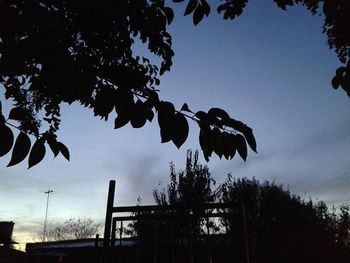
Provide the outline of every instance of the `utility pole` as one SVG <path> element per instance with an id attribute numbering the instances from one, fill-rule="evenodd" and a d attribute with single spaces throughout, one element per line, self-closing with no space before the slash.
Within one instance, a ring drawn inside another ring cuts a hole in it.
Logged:
<path id="1" fill-rule="evenodd" d="M 48 212 L 49 198 L 51 193 L 53 193 L 53 190 L 49 189 L 44 193 L 47 194 L 46 210 L 45 217 L 44 225 L 43 236 L 42 242 L 45 242 L 46 237 L 46 233 L 47 219 Z"/>

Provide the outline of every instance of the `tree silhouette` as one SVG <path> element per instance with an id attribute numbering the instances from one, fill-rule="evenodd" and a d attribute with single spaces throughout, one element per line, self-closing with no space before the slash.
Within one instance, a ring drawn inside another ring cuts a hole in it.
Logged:
<path id="1" fill-rule="evenodd" d="M 60 104 L 78 102 L 84 107 L 91 109 L 95 115 L 107 120 L 111 115 L 115 117 L 115 130 L 129 123 L 134 128 L 140 128 L 157 114 L 160 130 L 161 142 L 172 142 L 179 148 L 187 139 L 189 128 L 187 118 L 197 122 L 200 130 L 199 139 L 204 156 L 207 161 L 213 152 L 221 158 L 232 159 L 236 152 L 246 161 L 247 155 L 247 144 L 256 153 L 256 142 L 251 128 L 240 121 L 233 119 L 223 109 L 213 108 L 207 112 L 201 111 L 193 112 L 186 103 L 177 111 L 171 102 L 161 100 L 158 95 L 159 77 L 171 69 L 174 52 L 172 48 L 172 38 L 167 29 L 175 16 L 171 6 L 166 6 L 164 0 L 113 1 L 77 0 L 73 1 L 61 0 L 9 0 L 0 2 L 0 81 L 5 89 L 5 98 L 15 103 L 7 119 L 2 115 L 0 106 L 0 156 L 9 153 L 13 147 L 11 160 L 8 166 L 17 165 L 29 154 L 28 166 L 32 167 L 41 161 L 46 153 L 46 144 L 56 157 L 60 152 L 69 161 L 69 152 L 66 146 L 58 141 L 56 133 L 59 129 L 60 121 Z M 275 0 L 278 6 L 285 10 L 288 5 L 302 4 L 313 14 L 325 14 L 325 23 L 323 29 L 327 35 L 329 46 L 337 52 L 340 62 L 345 65 L 338 68 L 332 82 L 334 88 L 342 87 L 350 96 L 350 72 L 349 53 L 350 33 L 348 25 L 349 9 L 349 2 L 345 0 Z M 209 15 L 211 8 L 207 0 L 188 0 L 184 15 L 193 15 L 193 22 L 196 26 L 204 17 Z M 216 8 L 224 19 L 233 19 L 241 14 L 248 0 L 226 0 Z M 133 53 L 132 44 L 139 40 L 147 47 L 150 53 L 160 57 L 160 64 L 152 64 L 147 57 L 138 57 Z M 15 141 L 11 128 L 18 128 L 20 132 Z M 36 139 L 32 147 L 29 135 L 33 135 Z M 173 2 L 182 2 L 185 0 L 173 0 Z"/>
<path id="2" fill-rule="evenodd" d="M 234 179 L 230 175 L 219 188 L 220 201 L 231 203 L 232 210 L 222 220 L 224 227 L 228 228 L 228 232 L 233 238 L 233 242 L 238 244 L 235 251 L 237 257 L 244 259 L 244 244 L 242 240 L 244 235 L 243 216 L 247 222 L 247 235 L 249 246 L 249 251 L 253 262 L 345 262 L 350 255 L 349 238 L 349 206 L 342 206 L 339 214 L 329 210 L 324 201 L 314 204 L 311 200 L 307 202 L 283 189 L 283 187 L 269 182 L 260 183 L 255 179 Z M 245 215 L 242 211 L 242 203 L 245 207 Z"/>
<path id="3" fill-rule="evenodd" d="M 193 152 L 189 150 L 186 157 L 186 165 L 183 171 L 176 172 L 174 163 L 170 163 L 170 181 L 164 189 L 155 189 L 153 192 L 155 202 L 159 205 L 175 205 L 180 208 L 174 213 L 172 210 L 171 219 L 162 217 L 166 212 L 153 212 L 154 219 L 150 220 L 140 220 L 130 225 L 134 234 L 143 240 L 152 239 L 156 231 L 158 238 L 165 240 L 172 238 L 181 238 L 199 235 L 203 232 L 203 228 L 207 222 L 202 217 L 204 213 L 203 209 L 200 205 L 214 202 L 216 198 L 216 192 L 211 189 L 215 186 L 215 181 L 212 177 L 207 166 L 201 165 L 198 161 L 199 151 Z M 148 213 L 143 212 L 143 216 Z"/>
<path id="4" fill-rule="evenodd" d="M 73 239 L 93 238 L 98 232 L 101 225 L 100 223 L 95 223 L 92 219 L 88 218 L 71 218 L 61 223 L 57 222 L 49 227 L 45 238 L 49 241 L 57 241 Z"/>
<path id="5" fill-rule="evenodd" d="M 225 181 L 216 188 L 207 166 L 202 166 L 197 162 L 198 152 L 194 154 L 188 152 L 185 171 L 176 173 L 172 163 L 170 170 L 170 182 L 163 190 L 154 190 L 155 201 L 159 205 L 175 204 L 180 206 L 177 211 L 139 213 L 139 215 L 150 216 L 142 218 L 129 225 L 132 234 L 137 237 L 138 243 L 146 254 L 151 258 L 155 240 L 164 245 L 173 243 L 177 244 L 177 251 L 186 251 L 195 244 L 194 240 L 205 240 L 207 232 L 202 210 L 195 208 L 201 204 L 220 201 L 231 207 L 222 210 L 219 220 L 209 226 L 212 233 L 218 233 L 211 237 L 213 248 L 213 258 L 221 259 L 217 262 L 230 262 L 234 260 L 238 262 L 245 262 L 248 251 L 250 262 L 347 262 L 350 255 L 350 222 L 349 205 L 341 205 L 339 210 L 331 209 L 322 201 L 314 203 L 310 200 L 306 201 L 284 189 L 282 185 L 266 181 L 262 183 L 255 179 L 239 178 L 235 179 L 229 174 Z M 197 248 L 202 249 L 204 254 L 208 248 L 198 241 Z M 165 217 L 166 213 L 171 213 L 170 217 Z M 185 209 L 193 206 L 193 210 Z"/>
<path id="6" fill-rule="evenodd" d="M 202 231 L 202 226 L 206 223 L 201 216 L 205 213 L 200 206 L 203 204 L 215 202 L 216 197 L 216 193 L 212 190 L 212 186 L 216 183 L 212 177 L 207 166 L 201 165 L 198 161 L 199 151 L 192 152 L 190 149 L 187 153 L 185 170 L 176 173 L 175 166 L 172 162 L 170 168 L 170 182 L 162 192 L 157 189 L 153 190 L 154 199 L 158 205 L 178 205 L 180 208 L 179 213 L 181 214 L 177 216 L 175 222 L 171 222 L 176 225 L 174 233 L 190 235 L 199 235 Z M 170 225 L 169 222 L 165 222 L 165 229 L 169 229 Z M 186 210 L 191 206 L 192 210 Z M 187 218 L 191 214 L 191 219 Z M 191 227 L 187 226 L 190 222 Z"/>

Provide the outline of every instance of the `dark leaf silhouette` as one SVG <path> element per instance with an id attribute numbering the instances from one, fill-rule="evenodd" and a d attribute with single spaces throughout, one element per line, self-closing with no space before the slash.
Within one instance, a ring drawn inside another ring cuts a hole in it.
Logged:
<path id="1" fill-rule="evenodd" d="M 213 108 L 209 110 L 207 116 L 208 114 L 208 117 L 209 121 L 218 127 L 222 128 L 222 127 L 227 119 L 230 119 L 228 114 L 223 110 L 218 108 Z"/>
<path id="2" fill-rule="evenodd" d="M 11 159 L 8 165 L 7 166 L 9 167 L 17 164 L 24 160 L 28 154 L 30 150 L 31 145 L 31 141 L 29 137 L 26 133 L 20 132 L 16 139 L 14 147 L 12 153 Z"/>
<path id="3" fill-rule="evenodd" d="M 223 145 L 222 134 L 218 128 L 214 128 L 211 134 L 213 142 L 213 150 L 219 157 L 221 159 L 223 155 Z"/>
<path id="4" fill-rule="evenodd" d="M 45 140 L 41 139 L 39 139 L 34 143 L 29 155 L 28 164 L 28 169 L 39 163 L 44 157 L 46 152 L 45 145 Z"/>
<path id="5" fill-rule="evenodd" d="M 151 109 L 147 110 L 146 116 L 147 114 L 147 119 L 149 122 L 153 122 L 152 121 L 154 117 L 154 113 Z"/>
<path id="6" fill-rule="evenodd" d="M 169 102 L 163 101 L 159 103 L 158 112 L 158 123 L 160 128 L 161 142 L 163 143 L 168 142 L 173 139 L 172 138 L 174 122 L 175 114 L 175 108 L 173 104 Z"/>
<path id="7" fill-rule="evenodd" d="M 184 111 L 191 112 L 192 114 L 192 112 L 189 108 L 186 102 L 185 104 L 184 102 L 183 106 L 182 106 L 180 111 Z"/>
<path id="8" fill-rule="evenodd" d="M 15 107 L 17 108 L 12 108 L 9 114 L 9 119 L 20 120 L 25 120 L 26 116 L 25 110 L 21 108 Z"/>
<path id="9" fill-rule="evenodd" d="M 165 7 L 164 10 L 165 14 L 167 18 L 168 24 L 172 24 L 170 23 L 172 22 L 174 17 L 174 13 L 172 9 L 168 7 Z"/>
<path id="10" fill-rule="evenodd" d="M 10 128 L 3 124 L 0 124 L 0 157 L 6 155 L 11 149 L 13 145 L 14 140 L 14 136 L 12 131 Z"/>
<path id="11" fill-rule="evenodd" d="M 231 137 L 230 133 L 226 132 L 224 132 L 221 134 L 222 146 L 222 152 L 224 156 L 228 161 L 233 154 L 234 156 L 232 145 L 236 144 L 234 143 L 236 142 L 232 141 L 232 137 Z"/>
<path id="12" fill-rule="evenodd" d="M 106 120 L 108 119 L 108 116 L 112 111 L 114 107 L 114 103 L 113 98 L 114 98 L 113 94 L 113 90 L 109 89 L 107 89 L 104 91 L 102 90 L 98 92 L 95 98 L 94 107 L 94 116 L 100 116 Z"/>
<path id="13" fill-rule="evenodd" d="M 200 5 L 198 5 L 193 14 L 193 21 L 194 25 L 196 25 L 200 23 L 204 16 L 204 11 L 202 6 Z"/>
<path id="14" fill-rule="evenodd" d="M 117 114 L 119 115 L 115 118 L 114 125 L 114 129 L 117 129 L 124 126 L 128 123 L 130 119 L 127 115 L 126 113 L 122 114 Z"/>
<path id="15" fill-rule="evenodd" d="M 63 143 L 59 142 L 57 142 L 57 146 L 59 150 L 59 151 L 69 162 L 70 158 L 70 154 L 68 149 Z"/>
<path id="16" fill-rule="evenodd" d="M 235 136 L 236 140 L 235 139 L 236 143 L 237 150 L 239 154 L 244 161 L 246 161 L 247 155 L 247 147 L 246 142 L 243 136 L 239 134 L 238 134 Z"/>
<path id="17" fill-rule="evenodd" d="M 257 152 L 257 148 L 256 141 L 251 128 L 248 127 L 244 129 L 243 134 L 247 142 L 251 149 L 255 152 Z"/>
<path id="18" fill-rule="evenodd" d="M 332 83 L 332 87 L 335 89 L 339 89 L 338 88 L 340 85 L 341 84 L 340 79 L 338 76 L 334 76 L 331 83 Z"/>
<path id="19" fill-rule="evenodd" d="M 59 153 L 60 152 L 57 140 L 55 139 L 57 138 L 49 138 L 48 137 L 47 142 L 50 148 L 54 155 L 55 158 Z"/>
<path id="20" fill-rule="evenodd" d="M 178 147 L 176 148 L 180 148 L 181 146 L 187 139 L 189 131 L 189 126 L 187 121 L 185 117 L 180 113 L 176 113 L 174 117 L 174 122 L 173 126 L 174 128 L 172 132 L 172 139 L 173 143 Z"/>
<path id="21" fill-rule="evenodd" d="M 208 120 L 208 114 L 202 111 L 197 111 L 195 115 L 199 120 L 206 121 Z"/>
<path id="22" fill-rule="evenodd" d="M 131 119 L 130 122 L 133 128 L 140 128 L 144 126 L 146 122 L 149 115 L 149 111 L 145 104 L 140 100 L 139 99 L 136 103 L 131 115 Z"/>
<path id="23" fill-rule="evenodd" d="M 185 16 L 192 13 L 195 10 L 196 6 L 197 8 L 198 0 L 189 0 L 189 1 L 185 10 L 184 14 Z"/>
<path id="24" fill-rule="evenodd" d="M 199 141 L 200 145 L 203 152 L 204 157 L 207 162 L 209 161 L 209 157 L 211 157 L 213 150 L 213 144 L 212 132 L 209 126 L 210 125 L 200 125 L 201 129 L 200 128 Z"/>
<path id="25" fill-rule="evenodd" d="M 203 11 L 206 16 L 209 16 L 210 12 L 210 8 L 211 9 L 209 5 L 206 0 L 201 0 L 201 3 L 203 7 Z"/>
<path id="26" fill-rule="evenodd" d="M 213 116 L 215 116 L 225 120 L 230 118 L 228 113 L 222 109 L 218 108 L 212 108 L 208 111 L 208 115 Z"/>
<path id="27" fill-rule="evenodd" d="M 167 128 L 162 128 L 160 129 L 161 143 L 165 143 L 171 141 L 172 139 L 172 134 L 171 127 Z"/>
<path id="28" fill-rule="evenodd" d="M 228 138 L 229 142 L 228 144 L 230 148 L 229 151 L 229 158 L 232 159 L 235 155 L 237 147 L 236 144 L 236 135 L 234 134 L 230 134 L 230 138 Z"/>

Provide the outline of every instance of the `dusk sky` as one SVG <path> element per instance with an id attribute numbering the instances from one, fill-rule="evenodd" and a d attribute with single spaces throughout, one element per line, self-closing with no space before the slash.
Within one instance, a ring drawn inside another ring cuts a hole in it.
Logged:
<path id="1" fill-rule="evenodd" d="M 181 16 L 185 6 L 178 3 L 175 19 L 170 28 L 173 38 L 173 48 L 175 52 L 174 64 L 171 71 L 161 78 L 160 98 L 172 101 L 178 109 L 185 101 L 193 111 L 204 110 L 214 107 L 223 108 L 233 117 L 252 127 L 258 144 L 258 155 L 249 150 L 247 163 L 237 156 L 232 161 L 222 160 L 215 156 L 207 163 L 200 153 L 200 162 L 207 165 L 217 184 L 223 182 L 229 172 L 235 177 L 254 177 L 260 181 L 269 180 L 283 185 L 292 192 L 306 199 L 322 200 L 331 205 L 350 204 L 350 100 L 342 89 L 334 91 L 330 83 L 336 68 L 340 65 L 334 51 L 329 49 L 322 31 L 323 18 L 312 15 L 302 7 L 292 7 L 285 13 L 271 1 L 251 1 L 242 16 L 232 21 L 225 21 L 213 10 L 209 17 L 194 28 L 191 18 Z M 62 106 L 62 122 L 58 138 L 70 149 L 71 161 L 67 162 L 62 156 L 54 158 L 50 151 L 41 163 L 27 171 L 27 161 L 10 168 L 6 168 L 10 155 L 0 158 L 0 221 L 15 221 L 14 237 L 21 243 L 32 242 L 34 237 L 42 233 L 45 213 L 46 197 L 44 193 L 47 189 L 53 189 L 48 218 L 49 224 L 75 217 L 88 217 L 103 223 L 104 219 L 109 180 L 116 180 L 116 192 L 115 205 L 134 205 L 139 195 L 143 204 L 153 203 L 152 190 L 167 185 L 169 176 L 169 163 L 174 160 L 177 170 L 183 169 L 187 150 L 200 148 L 198 141 L 198 128 L 192 123 L 188 140 L 179 150 L 171 143 L 161 144 L 157 119 L 140 129 L 132 129 L 130 125 L 117 130 L 113 129 L 114 123 L 112 118 L 105 122 L 93 117 L 93 113 L 77 104 Z M 5 114 L 10 110 L 10 104 L 1 97 Z M 135 50 L 141 54 L 146 50 L 139 47 Z"/>

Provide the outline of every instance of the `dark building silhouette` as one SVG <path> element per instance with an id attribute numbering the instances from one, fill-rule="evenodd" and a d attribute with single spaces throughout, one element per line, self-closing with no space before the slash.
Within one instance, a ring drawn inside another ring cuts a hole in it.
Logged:
<path id="1" fill-rule="evenodd" d="M 22 251 L 17 250 L 12 247 L 15 244 L 17 244 L 17 242 L 13 241 L 12 236 L 14 224 L 14 222 L 10 221 L 2 221 L 4 222 L 0 222 L 0 263 L 18 263 L 25 262 L 25 253 Z"/>

